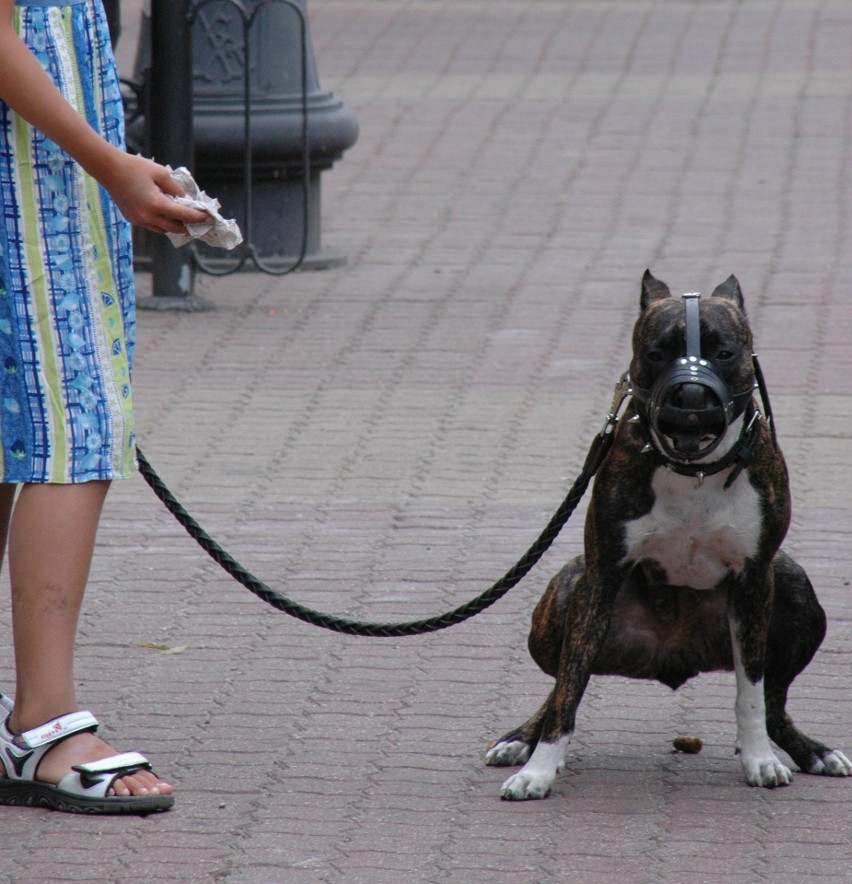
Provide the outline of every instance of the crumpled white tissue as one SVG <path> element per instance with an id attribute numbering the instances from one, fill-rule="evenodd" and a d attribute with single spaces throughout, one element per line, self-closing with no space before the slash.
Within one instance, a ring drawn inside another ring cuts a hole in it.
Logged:
<path id="1" fill-rule="evenodd" d="M 173 197 L 178 204 L 203 210 L 208 214 L 208 221 L 186 224 L 187 234 L 180 234 L 167 232 L 166 235 L 175 247 L 180 247 L 198 239 L 212 246 L 219 247 L 229 250 L 233 249 L 244 240 L 236 222 L 222 217 L 219 211 L 221 206 L 218 200 L 209 196 L 199 188 L 188 169 L 182 166 L 174 170 L 166 166 L 172 178 L 185 192 L 185 197 Z"/>

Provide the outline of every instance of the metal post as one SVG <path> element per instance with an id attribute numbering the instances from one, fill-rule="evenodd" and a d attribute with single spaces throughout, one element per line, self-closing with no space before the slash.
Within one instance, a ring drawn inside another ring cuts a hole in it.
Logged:
<path id="1" fill-rule="evenodd" d="M 223 215 L 236 218 L 246 239 L 242 248 L 231 257 L 195 242 L 181 271 L 155 271 L 155 306 L 184 296 L 182 285 L 198 270 L 219 275 L 246 268 L 280 275 L 301 267 L 318 269 L 345 262 L 345 255 L 320 247 L 320 178 L 358 138 L 357 118 L 319 84 L 307 20 L 307 0 L 150 0 L 150 9 L 144 10 L 138 46 L 128 121 L 128 141 L 136 150 L 162 162 L 189 166 L 202 187 L 216 195 L 223 207 Z M 136 237 L 135 267 L 167 262 L 162 242 L 154 246 L 153 235 L 140 231 Z M 161 139 L 180 144 L 188 126 L 193 150 L 173 151 Z"/>
<path id="2" fill-rule="evenodd" d="M 193 19 L 195 139 L 197 179 L 221 201 L 225 215 L 236 218 L 246 239 L 242 257 L 251 259 L 243 268 L 285 273 L 296 267 L 320 269 L 344 262 L 346 256 L 320 247 L 320 178 L 358 138 L 358 124 L 355 116 L 319 84 L 308 23 L 307 0 L 191 0 Z M 203 271 L 234 266 L 234 260 L 202 245 L 198 250 Z"/>
<path id="3" fill-rule="evenodd" d="M 150 108 L 155 108 L 157 112 L 146 115 L 151 153 L 155 160 L 164 165 L 193 167 L 192 80 L 192 54 L 187 12 L 187 0 L 151 0 L 151 27 Z M 209 309 L 209 305 L 193 294 L 195 270 L 191 252 L 187 249 L 176 249 L 164 235 L 150 237 L 151 249 L 153 298 L 140 299 L 139 306 L 150 309 L 175 309 L 191 311 Z"/>

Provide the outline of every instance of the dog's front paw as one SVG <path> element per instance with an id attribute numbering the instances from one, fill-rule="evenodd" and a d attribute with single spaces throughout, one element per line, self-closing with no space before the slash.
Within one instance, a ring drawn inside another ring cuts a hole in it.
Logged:
<path id="1" fill-rule="evenodd" d="M 524 764 L 528 760 L 530 753 L 529 744 L 520 740 L 499 741 L 489 748 L 485 756 L 485 763 L 490 766 L 508 766 Z"/>
<path id="2" fill-rule="evenodd" d="M 828 750 L 820 756 L 814 756 L 814 762 L 805 772 L 811 774 L 840 777 L 852 776 L 852 763 L 843 753 L 838 750 Z"/>
<path id="3" fill-rule="evenodd" d="M 500 791 L 500 797 L 505 800 L 511 800 L 515 801 L 546 798 L 550 793 L 554 777 L 547 776 L 539 772 L 526 772 L 522 770 L 507 779 L 503 784 Z"/>
<path id="4" fill-rule="evenodd" d="M 770 752 L 768 756 L 750 756 L 742 755 L 742 762 L 748 784 L 754 786 L 762 786 L 768 788 L 790 785 L 792 778 L 791 771 Z"/>
<path id="5" fill-rule="evenodd" d="M 565 753 L 570 737 L 566 734 L 554 743 L 539 742 L 523 769 L 506 780 L 501 787 L 500 796 L 506 800 L 524 800 L 545 798 L 549 795 L 557 773 L 564 767 Z"/>

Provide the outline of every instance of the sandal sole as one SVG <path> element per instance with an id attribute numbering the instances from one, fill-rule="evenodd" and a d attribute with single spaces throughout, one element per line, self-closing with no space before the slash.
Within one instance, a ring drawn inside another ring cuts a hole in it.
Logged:
<path id="1" fill-rule="evenodd" d="M 130 798 L 114 797 L 99 799 L 88 799 L 72 795 L 47 784 L 15 781 L 0 778 L 0 805 L 26 807 L 39 807 L 69 813 L 98 814 L 128 814 L 145 815 L 169 810 L 174 804 L 174 796 L 139 796 Z"/>

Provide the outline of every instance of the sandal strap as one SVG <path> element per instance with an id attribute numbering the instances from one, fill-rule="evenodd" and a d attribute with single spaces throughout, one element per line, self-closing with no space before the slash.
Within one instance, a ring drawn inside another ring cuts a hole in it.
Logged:
<path id="1" fill-rule="evenodd" d="M 151 770 L 152 766 L 146 757 L 137 752 L 125 752 L 97 761 L 74 766 L 71 772 L 60 781 L 57 788 L 62 793 L 82 798 L 105 798 L 116 780 L 139 770 Z"/>
<path id="2" fill-rule="evenodd" d="M 98 722 L 91 712 L 85 711 L 79 711 L 60 716 L 16 736 L 14 742 L 22 748 L 33 749 L 49 745 L 77 733 L 95 730 L 98 726 Z"/>
<path id="3" fill-rule="evenodd" d="M 151 770 L 151 764 L 145 756 L 135 751 L 130 751 L 111 756 L 97 761 L 76 765 L 72 769 L 87 775 L 95 775 L 107 772 L 113 772 L 121 775 L 125 775 L 143 769 Z"/>
<path id="4" fill-rule="evenodd" d="M 0 754 L 6 773 L 6 778 L 12 780 L 35 780 L 36 771 L 44 755 L 58 742 L 80 732 L 94 732 L 98 726 L 97 720 L 88 710 L 59 716 L 20 734 L 13 733 L 8 724 L 8 719 L 0 725 Z"/>

